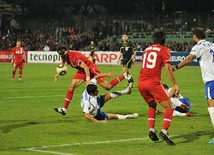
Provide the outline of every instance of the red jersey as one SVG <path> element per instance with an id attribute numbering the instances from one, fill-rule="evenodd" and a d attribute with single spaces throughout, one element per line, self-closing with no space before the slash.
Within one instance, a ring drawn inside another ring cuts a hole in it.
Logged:
<path id="1" fill-rule="evenodd" d="M 14 62 L 19 62 L 23 61 L 25 52 L 23 47 L 19 46 L 18 48 L 17 46 L 12 49 L 12 53 L 14 57 L 13 56 Z"/>
<path id="2" fill-rule="evenodd" d="M 155 79 L 159 81 L 161 80 L 161 72 L 162 68 L 166 63 L 170 63 L 170 53 L 169 49 L 159 44 L 154 44 L 156 45 L 151 45 L 151 46 L 145 49 L 142 55 L 142 67 L 140 71 L 139 81 L 140 80 L 142 80 Z"/>
<path id="3" fill-rule="evenodd" d="M 64 59 L 65 62 L 72 67 L 77 69 L 78 70 L 84 70 L 80 67 L 79 67 L 81 63 L 82 62 L 83 62 L 90 68 L 91 65 L 95 65 L 89 60 L 88 59 L 88 58 L 81 53 L 77 51 L 73 51 L 69 50 L 67 55 L 66 59 Z"/>
<path id="4" fill-rule="evenodd" d="M 78 70 L 76 74 L 74 75 L 74 79 L 81 79 L 85 80 L 86 78 L 85 72 L 83 68 L 80 67 L 81 63 L 82 62 L 83 62 L 88 66 L 90 73 L 91 78 L 92 78 L 96 75 L 101 73 L 95 64 L 92 62 L 85 56 L 81 53 L 77 51 L 73 51 L 69 50 L 68 53 L 64 59 L 63 57 L 63 61 L 64 61 L 69 65 L 72 67 L 77 69 Z M 97 79 L 98 84 L 99 83 L 105 81 L 105 78 L 104 77 L 102 78 Z"/>

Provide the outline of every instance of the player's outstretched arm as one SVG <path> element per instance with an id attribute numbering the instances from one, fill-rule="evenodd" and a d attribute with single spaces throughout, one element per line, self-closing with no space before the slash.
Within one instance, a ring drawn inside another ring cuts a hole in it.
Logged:
<path id="1" fill-rule="evenodd" d="M 177 65 L 172 67 L 172 71 L 175 71 L 185 66 L 189 63 L 193 61 L 194 57 L 195 58 L 193 54 L 189 54 L 184 60 Z"/>
<path id="2" fill-rule="evenodd" d="M 120 64 L 121 62 L 121 58 L 123 55 L 120 51 L 120 54 L 118 58 L 117 63 Z"/>
<path id="3" fill-rule="evenodd" d="M 169 94 L 170 97 L 174 96 L 176 91 L 175 87 L 172 87 L 172 88 Z"/>
<path id="4" fill-rule="evenodd" d="M 85 63 L 81 61 L 80 67 L 84 69 L 86 77 L 86 80 L 87 86 L 90 82 L 90 72 L 88 67 Z"/>
<path id="5" fill-rule="evenodd" d="M 176 81 L 172 71 L 171 66 L 169 63 L 166 63 L 165 66 L 166 73 L 169 79 L 172 83 L 174 85 L 175 91 L 175 95 L 178 96 L 179 92 L 179 88 Z"/>

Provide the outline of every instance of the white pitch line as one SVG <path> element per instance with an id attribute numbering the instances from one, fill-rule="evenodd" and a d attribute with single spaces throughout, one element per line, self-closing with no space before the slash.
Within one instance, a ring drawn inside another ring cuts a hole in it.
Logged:
<path id="1" fill-rule="evenodd" d="M 14 96 L 2 97 L 2 99 L 23 99 L 21 98 L 25 99 L 24 98 L 28 99 L 29 98 L 42 98 L 49 97 L 53 97 L 64 96 L 62 95 L 49 95 L 45 96 L 16 96 L 12 97 Z"/>
<path id="2" fill-rule="evenodd" d="M 75 154 L 67 153 L 59 152 L 51 151 L 47 151 L 36 149 L 21 149 L 24 150 L 28 151 L 39 152 L 46 153 L 60 155 L 73 155 Z"/>
<path id="3" fill-rule="evenodd" d="M 36 152 L 40 152 L 53 154 L 62 155 L 75 155 L 73 154 L 61 152 L 48 151 L 40 150 L 42 149 L 46 149 L 56 147 L 74 146 L 89 145 L 101 144 L 112 143 L 122 142 L 133 141 L 137 141 L 149 139 L 149 137 L 144 137 L 146 138 L 140 138 L 124 139 L 119 140 L 105 141 L 101 141 L 89 142 L 77 143 L 69 144 L 53 145 L 48 146 L 34 147 L 23 149 L 20 150 L 24 150 Z"/>

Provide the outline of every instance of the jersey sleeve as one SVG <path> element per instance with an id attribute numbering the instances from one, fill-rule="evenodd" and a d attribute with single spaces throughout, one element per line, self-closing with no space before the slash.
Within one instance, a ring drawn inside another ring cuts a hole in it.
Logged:
<path id="1" fill-rule="evenodd" d="M 162 56 L 163 60 L 163 63 L 166 64 L 167 63 L 171 63 L 170 56 L 171 58 L 171 56 L 170 52 L 168 48 L 163 48 L 162 50 L 163 52 Z"/>
<path id="2" fill-rule="evenodd" d="M 90 106 L 88 105 L 90 105 L 88 101 L 83 101 L 82 105 L 83 111 L 84 113 L 88 113 L 89 115 L 90 111 Z"/>
<path id="3" fill-rule="evenodd" d="M 90 84 L 92 84 L 97 85 L 97 81 L 94 77 L 92 80 L 91 78 Z"/>
<path id="4" fill-rule="evenodd" d="M 199 51 L 199 47 L 200 46 L 196 45 L 192 47 L 194 48 L 191 49 L 190 55 L 191 54 L 196 58 L 200 58 L 201 56 L 200 51 L 199 53 L 200 49 Z"/>
<path id="5" fill-rule="evenodd" d="M 78 66 L 80 66 L 82 61 L 80 59 L 76 58 L 75 65 L 76 66 L 80 67 Z"/>

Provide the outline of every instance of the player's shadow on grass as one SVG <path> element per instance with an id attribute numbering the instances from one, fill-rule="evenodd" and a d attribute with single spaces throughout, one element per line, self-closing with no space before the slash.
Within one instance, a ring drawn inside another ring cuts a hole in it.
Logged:
<path id="1" fill-rule="evenodd" d="M 0 128 L 3 133 L 7 133 L 14 129 L 20 128 L 24 127 L 29 126 L 40 124 L 41 123 L 35 122 L 26 122 L 24 123 L 14 124 L 0 127 Z"/>
<path id="2" fill-rule="evenodd" d="M 11 120 L 6 122 L 10 122 L 13 124 L 7 125 L 0 127 L 0 129 L 2 132 L 3 133 L 7 133 L 11 132 L 11 131 L 16 129 L 25 127 L 30 126 L 41 124 L 46 124 L 51 123 L 49 124 L 56 123 L 70 123 L 75 122 L 75 120 L 71 120 L 74 118 L 72 117 L 72 119 L 71 118 L 71 117 L 66 117 L 66 119 L 57 119 L 53 121 L 49 121 L 49 122 L 45 120 L 46 121 L 39 120 L 41 121 L 35 121 L 19 120 L 13 120 L 15 121 Z M 0 122 L 1 124 L 1 120 Z"/>
<path id="3" fill-rule="evenodd" d="M 187 134 L 181 135 L 173 136 L 173 140 L 177 139 L 175 138 L 182 139 L 180 138 L 184 139 L 183 141 L 179 142 L 178 142 L 175 144 L 182 143 L 189 143 L 194 141 L 198 139 L 200 139 L 200 137 L 207 136 L 213 137 L 211 136 L 213 136 L 213 132 L 209 131 L 195 131 L 197 132 L 192 132 Z"/>

